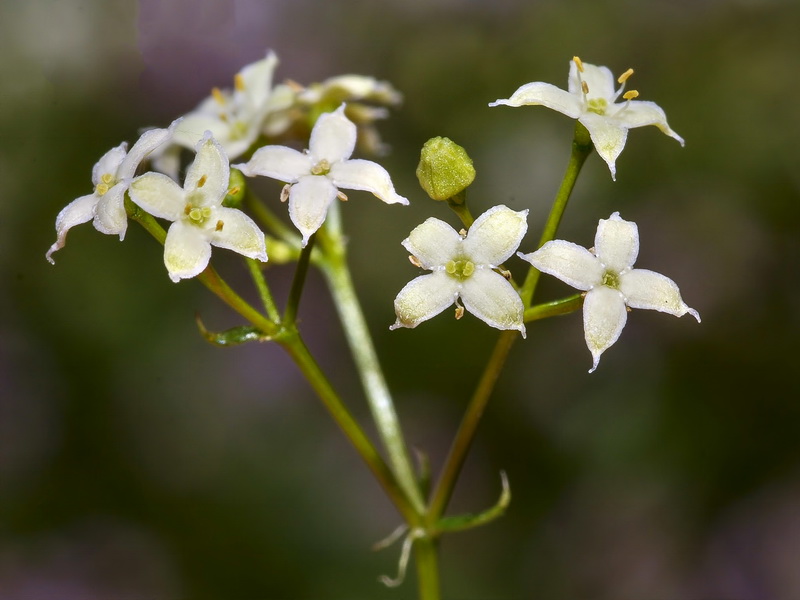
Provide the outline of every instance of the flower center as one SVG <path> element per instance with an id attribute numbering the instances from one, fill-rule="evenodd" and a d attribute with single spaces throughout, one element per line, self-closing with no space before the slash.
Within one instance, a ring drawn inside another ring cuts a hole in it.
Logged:
<path id="1" fill-rule="evenodd" d="M 606 111 L 608 107 L 608 103 L 606 99 L 602 98 L 593 98 L 587 100 L 587 111 L 595 113 L 599 115 L 605 115 Z"/>
<path id="2" fill-rule="evenodd" d="M 315 165 L 311 169 L 311 174 L 316 175 L 327 175 L 331 168 L 331 164 L 326 159 L 322 159 Z"/>
<path id="3" fill-rule="evenodd" d="M 112 174 L 107 173 L 100 176 L 100 183 L 97 184 L 95 188 L 95 192 L 98 196 L 102 196 L 106 194 L 117 182 Z"/>
<path id="4" fill-rule="evenodd" d="M 601 282 L 602 285 L 613 289 L 618 289 L 620 284 L 619 279 L 619 275 L 612 271 L 606 271 L 603 276 Z"/>
<path id="5" fill-rule="evenodd" d="M 203 207 L 193 206 L 191 202 L 188 202 L 185 207 L 184 212 L 190 222 L 197 226 L 203 226 L 210 218 L 213 212 L 211 207 Z"/>
<path id="6" fill-rule="evenodd" d="M 462 281 L 470 277 L 475 272 L 475 264 L 468 260 L 450 260 L 445 265 L 445 270 L 450 276 Z"/>

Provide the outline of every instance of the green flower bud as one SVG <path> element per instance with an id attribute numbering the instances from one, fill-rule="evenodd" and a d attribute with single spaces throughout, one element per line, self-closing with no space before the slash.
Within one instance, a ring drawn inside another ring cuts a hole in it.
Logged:
<path id="1" fill-rule="evenodd" d="M 227 194 L 222 203 L 223 206 L 231 208 L 240 208 L 240 207 L 244 200 L 246 188 L 246 179 L 242 172 L 235 168 L 231 168 L 230 172 L 228 190 Z"/>
<path id="2" fill-rule="evenodd" d="M 433 200 L 443 201 L 452 198 L 464 190 L 473 182 L 476 173 L 471 160 L 464 149 L 446 137 L 436 137 L 427 141 L 422 148 L 420 162 L 416 170 L 416 174 L 421 186 Z"/>

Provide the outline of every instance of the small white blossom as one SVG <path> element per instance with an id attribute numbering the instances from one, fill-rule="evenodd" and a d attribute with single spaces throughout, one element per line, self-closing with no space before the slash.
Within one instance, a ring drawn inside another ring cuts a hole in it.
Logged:
<path id="1" fill-rule="evenodd" d="M 285 146 L 266 146 L 257 150 L 248 163 L 233 165 L 248 176 L 263 175 L 288 183 L 289 216 L 303 236 L 302 245 L 306 245 L 310 236 L 318 230 L 325 220 L 330 203 L 340 194 L 339 188 L 368 191 L 387 203 L 408 204 L 408 200 L 396 193 L 389 174 L 384 168 L 371 161 L 350 158 L 356 143 L 356 127 L 344 114 L 344 103 L 335 112 L 322 114 L 317 121 L 311 133 L 308 151 L 301 152 Z"/>
<path id="2" fill-rule="evenodd" d="M 653 102 L 632 100 L 640 94 L 634 90 L 624 92 L 625 85 L 633 70 L 629 69 L 616 80 L 620 87 L 616 88 L 614 77 L 607 67 L 584 63 L 576 56 L 570 64 L 567 92 L 549 83 L 535 82 L 526 84 L 517 89 L 509 99 L 500 99 L 488 105 L 492 107 L 502 105 L 517 107 L 525 105 L 543 105 L 580 121 L 586 128 L 598 153 L 608 165 L 614 179 L 616 170 L 615 162 L 625 146 L 628 129 L 654 124 L 664 133 L 684 145 L 684 140 L 668 126 L 664 111 Z M 617 103 L 621 95 L 624 102 Z"/>
<path id="3" fill-rule="evenodd" d="M 211 93 L 196 109 L 185 115 L 175 132 L 172 146 L 166 148 L 153 159 L 154 167 L 176 179 L 180 148 L 194 149 L 207 131 L 211 131 L 214 138 L 224 149 L 229 159 L 237 158 L 246 152 L 262 132 L 270 113 L 280 111 L 290 106 L 294 100 L 294 93 L 286 86 L 272 87 L 273 72 L 278 63 L 276 54 L 270 51 L 264 59 L 247 65 L 235 75 L 233 90 L 214 88 Z"/>
<path id="4" fill-rule="evenodd" d="M 92 171 L 93 193 L 76 199 L 59 212 L 56 219 L 57 240 L 46 253 L 47 260 L 54 265 L 52 254 L 65 245 L 68 231 L 74 226 L 93 220 L 94 227 L 102 233 L 118 236 L 123 241 L 127 227 L 127 217 L 124 205 L 124 195 L 139 165 L 151 153 L 170 139 L 180 119 L 175 121 L 166 129 L 154 129 L 144 132 L 129 152 L 125 142 L 107 152 L 94 166 Z"/>
<path id="5" fill-rule="evenodd" d="M 542 272 L 555 276 L 573 287 L 586 292 L 583 310 L 585 339 L 593 358 L 592 372 L 597 368 L 601 354 L 618 340 L 627 319 L 627 307 L 656 310 L 679 317 L 689 313 L 700 322 L 700 315 L 684 303 L 677 285 L 667 277 L 649 270 L 632 268 L 639 251 L 639 238 L 637 224 L 622 219 L 616 211 L 609 219 L 600 219 L 596 235 L 594 248 L 590 250 L 563 240 L 550 241 L 531 254 L 517 254 Z"/>
<path id="6" fill-rule="evenodd" d="M 196 158 L 188 168 L 183 189 L 166 175 L 150 172 L 134 179 L 128 190 L 132 201 L 152 215 L 173 221 L 166 235 L 164 261 L 171 279 L 176 282 L 181 279 L 194 277 L 205 269 L 210 259 L 211 245 L 232 250 L 247 257 L 265 262 L 267 258 L 264 235 L 250 218 L 239 210 L 222 206 L 229 185 L 229 165 L 224 150 L 213 138 L 209 131 L 198 144 Z"/>
<path id="7" fill-rule="evenodd" d="M 402 244 L 411 254 L 413 263 L 432 272 L 415 278 L 400 291 L 394 303 L 397 320 L 389 329 L 412 328 L 437 315 L 460 299 L 465 309 L 491 326 L 499 329 L 520 331 L 525 336 L 523 317 L 524 309 L 520 296 L 510 283 L 494 270 L 514 253 L 527 230 L 527 210 L 516 212 L 502 205 L 489 209 L 475 221 L 464 238 L 445 222 L 431 217 L 415 228 Z"/>

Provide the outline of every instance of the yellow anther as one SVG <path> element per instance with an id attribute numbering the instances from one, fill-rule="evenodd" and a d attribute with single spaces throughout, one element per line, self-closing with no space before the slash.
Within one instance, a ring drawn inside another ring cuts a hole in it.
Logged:
<path id="1" fill-rule="evenodd" d="M 197 186 L 198 188 L 203 187 L 207 180 L 207 175 L 204 174 L 198 181 Z"/>
<path id="2" fill-rule="evenodd" d="M 620 75 L 617 81 L 621 84 L 625 82 L 634 72 L 635 71 L 631 68 L 630 68 Z"/>
<path id="3" fill-rule="evenodd" d="M 411 264 L 419 268 L 422 268 L 422 264 L 418 258 L 412 255 L 409 255 L 409 260 Z"/>
<path id="4" fill-rule="evenodd" d="M 460 320 L 463 316 L 465 311 L 464 307 L 460 305 L 457 305 L 455 309 L 455 318 L 456 320 Z"/>
<path id="5" fill-rule="evenodd" d="M 623 94 L 623 98 L 626 100 L 630 100 L 635 98 L 639 96 L 639 92 L 636 90 L 632 90 L 628 91 Z"/>
<path id="6" fill-rule="evenodd" d="M 588 84 L 584 81 L 582 81 L 581 84 L 582 89 L 583 93 L 588 95 L 589 91 L 589 89 Z"/>
<path id="7" fill-rule="evenodd" d="M 234 196 L 240 193 L 241 189 L 239 186 L 234 186 L 227 191 L 226 195 L 233 196 Z"/>
<path id="8" fill-rule="evenodd" d="M 582 61 L 578 56 L 573 56 L 573 60 L 576 65 L 576 66 L 580 72 L 584 72 L 584 67 Z"/>
<path id="9" fill-rule="evenodd" d="M 225 103 L 225 98 L 222 92 L 219 88 L 215 87 L 212 90 L 212 96 L 219 104 L 224 105 Z"/>
<path id="10" fill-rule="evenodd" d="M 215 231 L 222 231 L 224 226 L 224 222 L 222 220 L 218 220 L 215 227 Z"/>
<path id="11" fill-rule="evenodd" d="M 234 86 L 237 91 L 243 91 L 245 88 L 245 81 L 243 76 L 239 73 L 237 73 L 234 78 Z"/>

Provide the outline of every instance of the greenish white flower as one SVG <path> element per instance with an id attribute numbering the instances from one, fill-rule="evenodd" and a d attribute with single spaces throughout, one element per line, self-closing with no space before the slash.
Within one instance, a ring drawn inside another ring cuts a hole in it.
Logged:
<path id="1" fill-rule="evenodd" d="M 412 328 L 437 315 L 460 300 L 466 310 L 493 327 L 505 330 L 517 330 L 526 335 L 523 319 L 524 308 L 520 296 L 504 276 L 496 272 L 497 267 L 514 254 L 527 230 L 527 210 L 516 212 L 501 204 L 490 209 L 477 218 L 464 237 L 445 222 L 431 217 L 415 228 L 401 244 L 412 254 L 412 263 L 433 272 L 415 278 L 400 291 L 394 303 L 397 320 L 389 329 Z"/>
<path id="2" fill-rule="evenodd" d="M 492 107 L 502 105 L 517 107 L 527 105 L 542 105 L 562 113 L 581 122 L 586 128 L 598 153 L 608 165 L 614 179 L 616 171 L 615 162 L 625 146 L 628 129 L 654 124 L 664 133 L 684 145 L 684 140 L 669 127 L 664 111 L 653 102 L 632 100 L 640 94 L 634 90 L 623 92 L 628 79 L 634 72 L 630 68 L 615 81 L 611 71 L 606 67 L 583 63 L 577 56 L 570 63 L 567 91 L 550 84 L 541 82 L 528 83 L 518 88 L 510 98 L 498 100 L 488 105 Z M 623 101 L 616 102 L 621 96 Z"/>
<path id="3" fill-rule="evenodd" d="M 600 219 L 596 234 L 594 248 L 590 250 L 563 240 L 550 241 L 531 254 L 517 254 L 541 271 L 554 276 L 575 288 L 586 292 L 583 309 L 585 339 L 593 358 L 592 372 L 597 368 L 601 354 L 618 340 L 627 319 L 627 308 L 652 309 L 679 317 L 689 313 L 700 322 L 699 313 L 685 304 L 675 283 L 665 276 L 649 270 L 632 268 L 639 253 L 638 227 L 635 223 L 623 220 L 616 211 L 608 219 Z"/>
<path id="4" fill-rule="evenodd" d="M 341 105 L 335 112 L 322 114 L 318 119 L 311 133 L 308 151 L 301 152 L 285 146 L 266 146 L 258 149 L 248 163 L 233 165 L 248 176 L 262 175 L 288 183 L 289 217 L 303 236 L 302 245 L 306 245 L 310 236 L 318 230 L 325 220 L 330 203 L 340 194 L 339 188 L 368 191 L 386 203 L 408 204 L 408 200 L 396 193 L 389 174 L 382 166 L 370 161 L 350 158 L 356 143 L 356 126 L 344 115 L 345 105 Z"/>
<path id="5" fill-rule="evenodd" d="M 145 131 L 128 152 L 126 141 L 107 152 L 93 167 L 92 174 L 93 192 L 75 200 L 60 211 L 56 219 L 57 240 L 46 253 L 47 260 L 54 265 L 52 254 L 65 245 L 68 231 L 74 226 L 93 220 L 94 228 L 103 233 L 118 236 L 123 241 L 127 228 L 127 216 L 124 206 L 124 196 L 140 163 L 144 160 L 156 149 L 168 142 L 181 119 L 177 119 L 167 129 L 153 129 Z"/>
<path id="6" fill-rule="evenodd" d="M 226 248 L 250 258 L 265 262 L 267 258 L 264 235 L 250 218 L 239 210 L 221 206 L 228 190 L 229 166 L 227 157 L 221 146 L 215 141 L 209 131 L 198 144 L 196 158 L 188 168 L 183 188 L 165 174 L 149 172 L 133 180 L 128 191 L 132 201 L 152 215 L 173 221 L 166 235 L 164 261 L 171 279 L 175 282 L 198 275 L 207 267 L 211 255 L 211 246 Z"/>
<path id="7" fill-rule="evenodd" d="M 152 162 L 158 170 L 176 178 L 178 172 L 180 148 L 194 149 L 207 131 L 211 132 L 215 140 L 222 146 L 230 160 L 239 157 L 247 151 L 262 132 L 270 115 L 289 107 L 294 101 L 294 94 L 288 86 L 272 86 L 273 74 L 278 62 L 276 54 L 270 51 L 265 58 L 246 66 L 235 75 L 233 89 L 214 88 L 211 94 L 194 110 L 185 115 L 174 134 L 173 145 L 164 149 Z"/>

